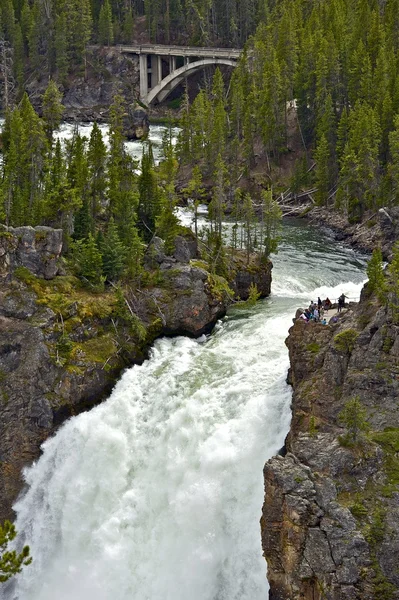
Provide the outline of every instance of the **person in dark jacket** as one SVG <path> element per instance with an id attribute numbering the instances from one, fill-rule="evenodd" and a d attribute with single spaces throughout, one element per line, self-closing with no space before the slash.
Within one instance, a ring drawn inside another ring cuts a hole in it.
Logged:
<path id="1" fill-rule="evenodd" d="M 341 294 L 341 295 L 338 299 L 338 308 L 337 312 L 341 312 L 342 310 L 345 306 L 345 297 L 347 297 L 343 294 Z"/>

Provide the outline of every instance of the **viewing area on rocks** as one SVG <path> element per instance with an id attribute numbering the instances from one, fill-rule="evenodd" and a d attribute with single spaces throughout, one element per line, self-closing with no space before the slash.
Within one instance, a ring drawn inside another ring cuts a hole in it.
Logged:
<path id="1" fill-rule="evenodd" d="M 227 48 L 189 47 L 169 45 L 150 44 L 146 45 L 123 45 L 119 47 L 121 53 L 140 55 L 140 101 L 149 106 L 157 102 L 163 102 L 168 96 L 185 78 L 209 65 L 223 65 L 235 67 L 242 52 L 241 49 Z"/>

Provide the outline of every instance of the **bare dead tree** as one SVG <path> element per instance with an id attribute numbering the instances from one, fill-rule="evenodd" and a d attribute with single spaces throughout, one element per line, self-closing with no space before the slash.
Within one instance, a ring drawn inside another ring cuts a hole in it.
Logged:
<path id="1" fill-rule="evenodd" d="M 4 85 L 1 85 L 3 102 L 6 112 L 14 104 L 15 98 L 15 81 L 13 75 L 13 50 L 9 43 L 2 38 L 0 38 L 0 79 Z"/>

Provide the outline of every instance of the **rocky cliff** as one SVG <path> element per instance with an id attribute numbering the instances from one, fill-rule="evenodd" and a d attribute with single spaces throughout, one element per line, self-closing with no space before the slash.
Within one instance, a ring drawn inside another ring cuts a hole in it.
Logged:
<path id="1" fill-rule="evenodd" d="M 399 239 L 399 207 L 387 207 L 381 208 L 376 212 L 369 211 L 364 217 L 361 223 L 350 223 L 345 213 L 330 208 L 314 206 L 306 216 L 311 222 L 320 226 L 326 226 L 333 231 L 337 240 L 347 242 L 353 247 L 362 251 L 371 252 L 375 247 L 380 247 L 385 258 L 389 259 L 392 249 L 393 243 Z"/>
<path id="2" fill-rule="evenodd" d="M 97 295 L 84 288 L 76 277 L 66 274 L 61 265 L 62 231 L 42 227 L 2 228 L 0 232 L 0 522 L 12 516 L 11 507 L 22 487 L 21 469 L 39 457 L 41 444 L 68 417 L 91 407 L 108 395 L 121 371 L 128 366 L 141 363 L 147 356 L 151 345 L 158 336 L 180 334 L 198 336 L 210 330 L 231 303 L 231 291 L 226 281 L 209 273 L 199 259 L 196 240 L 189 234 L 176 237 L 174 251 L 167 256 L 162 239 L 155 238 L 148 249 L 145 259 L 145 286 L 124 285 L 123 296 L 111 287 Z M 262 279 L 264 295 L 270 289 L 271 265 L 267 263 L 262 267 L 268 275 L 264 277 L 260 266 L 247 282 L 248 287 L 254 277 Z M 241 280 L 240 288 L 245 297 L 247 290 Z"/>
<path id="3" fill-rule="evenodd" d="M 261 522 L 263 551 L 267 561 L 271 600 L 387 600 L 399 597 L 399 573 L 397 567 L 399 545 L 399 326 L 393 322 L 392 315 L 369 294 L 366 287 L 363 291 L 360 303 L 341 315 L 336 323 L 328 326 L 297 321 L 290 330 L 287 342 L 291 365 L 289 380 L 293 387 L 292 423 L 282 454 L 269 460 L 264 467 L 265 497 Z M 344 416 L 353 399 L 357 400 L 358 410 Z"/>

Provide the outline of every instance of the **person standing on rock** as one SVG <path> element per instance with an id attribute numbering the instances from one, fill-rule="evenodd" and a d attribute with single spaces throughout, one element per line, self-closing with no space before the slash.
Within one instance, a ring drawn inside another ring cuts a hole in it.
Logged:
<path id="1" fill-rule="evenodd" d="M 340 313 L 344 307 L 345 305 L 345 294 L 341 294 L 341 295 L 338 299 L 338 308 L 337 312 Z"/>

